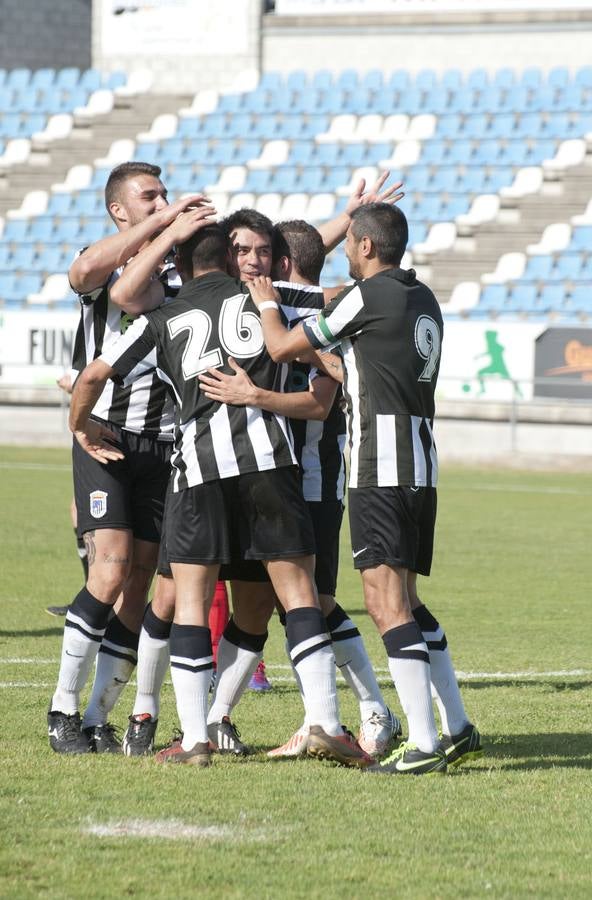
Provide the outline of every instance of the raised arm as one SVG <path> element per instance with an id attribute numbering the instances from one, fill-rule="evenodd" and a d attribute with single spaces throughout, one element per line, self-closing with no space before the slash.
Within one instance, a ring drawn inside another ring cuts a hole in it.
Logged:
<path id="1" fill-rule="evenodd" d="M 79 294 L 90 293 L 102 286 L 113 271 L 122 266 L 132 257 L 136 255 L 142 246 L 157 233 L 167 227 L 179 214 L 189 207 L 201 204 L 205 198 L 200 194 L 192 194 L 148 216 L 146 220 L 117 233 L 104 238 L 91 245 L 73 261 L 68 274 L 71 286 Z"/>
<path id="2" fill-rule="evenodd" d="M 366 190 L 366 184 L 365 179 L 361 179 L 353 192 L 343 213 L 323 224 L 317 227 L 321 235 L 327 253 L 334 249 L 345 237 L 351 218 L 351 213 L 360 206 L 368 203 L 383 202 L 395 204 L 404 196 L 404 192 L 400 191 L 403 183 L 398 181 L 383 191 L 383 187 L 391 172 L 385 171 L 379 177 L 373 185 Z"/>
<path id="3" fill-rule="evenodd" d="M 136 315 L 152 310 L 162 303 L 164 298 L 164 287 L 156 276 L 157 269 L 165 257 L 176 244 L 184 242 L 194 233 L 212 222 L 216 210 L 211 206 L 204 205 L 196 208 L 192 208 L 178 214 L 172 223 L 129 261 L 121 275 L 111 288 L 110 297 L 113 302 L 132 315 Z"/>
<path id="4" fill-rule="evenodd" d="M 244 370 L 230 357 L 228 363 L 236 374 L 228 375 L 219 370 L 211 368 L 199 376 L 202 392 L 210 399 L 230 405 L 241 405 L 257 407 L 290 418 L 312 420 L 323 420 L 327 418 L 337 392 L 337 383 L 328 377 L 318 377 L 313 380 L 308 391 L 288 392 L 279 392 L 266 390 L 255 385 Z"/>

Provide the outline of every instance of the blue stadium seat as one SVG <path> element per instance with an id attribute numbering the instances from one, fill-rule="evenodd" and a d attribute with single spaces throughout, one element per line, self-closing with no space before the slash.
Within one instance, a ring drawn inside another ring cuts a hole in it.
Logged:
<path id="1" fill-rule="evenodd" d="M 537 297 L 538 293 L 536 284 L 532 283 L 519 283 L 512 286 L 512 299 L 514 309 L 519 312 L 523 311 L 527 313 L 531 313 L 537 311 Z"/>
<path id="2" fill-rule="evenodd" d="M 23 89 L 29 86 L 32 74 L 30 69 L 26 68 L 15 68 L 8 72 L 5 82 L 6 86 L 12 89 Z"/>
<path id="3" fill-rule="evenodd" d="M 322 90 L 333 89 L 333 75 L 331 71 L 327 69 L 319 69 L 321 70 L 316 70 L 312 78 L 312 83 L 315 88 Z"/>
<path id="4" fill-rule="evenodd" d="M 36 89 L 45 90 L 52 88 L 56 75 L 55 69 L 51 68 L 41 68 L 33 72 L 30 82 L 30 86 Z"/>
<path id="5" fill-rule="evenodd" d="M 86 90 L 89 94 L 101 88 L 103 83 L 103 79 L 101 74 L 97 69 L 89 68 L 82 72 L 79 79 L 78 86 Z"/>
<path id="6" fill-rule="evenodd" d="M 101 239 L 111 231 L 110 227 L 106 222 L 104 215 L 100 217 L 89 218 L 80 223 L 80 229 L 78 237 L 82 244 L 87 245 L 91 244 Z M 73 240 L 67 234 L 63 239 L 67 241 Z"/>
<path id="7" fill-rule="evenodd" d="M 357 70 L 349 68 L 342 71 L 338 76 L 335 83 L 337 87 L 349 91 L 354 91 L 358 86 L 360 77 Z"/>
<path id="8" fill-rule="evenodd" d="M 496 71 L 492 79 L 492 84 L 496 87 L 510 90 L 515 86 L 516 76 L 514 69 L 507 67 L 502 67 Z"/>
<path id="9" fill-rule="evenodd" d="M 507 289 L 505 284 L 492 284 L 484 287 L 481 292 L 479 299 L 478 306 L 484 311 L 498 313 L 502 311 L 505 305 L 507 297 Z"/>
<path id="10" fill-rule="evenodd" d="M 488 137 L 493 138 L 511 138 L 515 136 L 516 124 L 516 118 L 514 113 L 500 113 L 492 118 L 487 133 Z"/>
<path id="11" fill-rule="evenodd" d="M 488 116 L 484 113 L 476 113 L 469 116 L 465 119 L 462 131 L 462 136 L 466 138 L 481 139 L 485 137 L 488 129 Z"/>
<path id="12" fill-rule="evenodd" d="M 592 66 L 584 66 L 577 70 L 575 76 L 574 83 L 581 87 L 592 88 Z"/>
<path id="13" fill-rule="evenodd" d="M 127 84 L 127 76 L 125 72 L 120 70 L 117 70 L 107 74 L 104 78 L 104 82 L 103 86 L 114 91 L 117 87 Z"/>
<path id="14" fill-rule="evenodd" d="M 592 225 L 580 225 L 573 228 L 569 246 L 569 250 L 591 253 L 592 251 Z"/>
<path id="15" fill-rule="evenodd" d="M 577 281 L 582 270 L 582 257 L 580 253 L 570 253 L 564 252 L 558 258 L 553 272 L 554 280 L 563 281 L 567 280 L 572 281 Z"/>
<path id="16" fill-rule="evenodd" d="M 81 232 L 81 221 L 78 215 L 61 216 L 55 223 L 55 240 L 65 242 L 75 242 L 80 241 L 83 243 L 88 243 L 87 241 L 83 241 L 80 236 Z"/>
<path id="17" fill-rule="evenodd" d="M 461 115 L 457 113 L 444 115 L 439 117 L 436 127 L 436 135 L 441 138 L 457 138 L 457 137 L 463 129 L 463 120 Z"/>
<path id="18" fill-rule="evenodd" d="M 546 255 L 528 256 L 526 266 L 520 281 L 545 281 L 550 277 L 554 264 L 554 258 L 550 254 Z"/>
<path id="19" fill-rule="evenodd" d="M 547 75 L 547 84 L 552 87 L 565 88 L 570 82 L 570 75 L 567 67 L 560 66 L 562 67 L 555 67 L 550 70 Z"/>
<path id="20" fill-rule="evenodd" d="M 347 151 L 350 145 L 346 145 L 342 148 L 340 144 L 336 143 L 330 143 L 316 144 L 309 142 L 314 151 L 314 161 L 316 165 L 333 166 L 339 164 L 343 157 L 343 151 Z"/>
<path id="21" fill-rule="evenodd" d="M 486 88 L 489 84 L 489 77 L 487 71 L 483 68 L 478 68 L 470 71 L 466 79 L 466 85 L 471 88 L 482 90 Z"/>
<path id="22" fill-rule="evenodd" d="M 184 117 L 179 119 L 176 133 L 178 137 L 189 138 L 189 139 L 194 138 L 201 134 L 201 118 L 196 116 L 194 117 Z"/>
<path id="23" fill-rule="evenodd" d="M 286 79 L 286 88 L 293 90 L 304 90 L 308 85 L 308 78 L 305 70 L 291 70 Z"/>
<path id="24" fill-rule="evenodd" d="M 431 91 L 436 87 L 438 80 L 436 73 L 433 69 L 426 68 L 420 70 L 415 77 L 415 85 L 419 90 L 426 91 Z"/>
<path id="25" fill-rule="evenodd" d="M 562 284 L 545 284 L 542 289 L 539 296 L 538 307 L 541 312 L 547 313 L 553 311 L 561 311 L 565 297 L 565 286 Z"/>
<path id="26" fill-rule="evenodd" d="M 377 92 L 382 91 L 385 85 L 383 74 L 381 70 L 377 69 L 372 69 L 363 74 L 360 78 L 360 85 L 372 91 Z"/>
<path id="27" fill-rule="evenodd" d="M 441 85 L 451 91 L 458 91 L 463 85 L 463 73 L 458 69 L 451 69 L 453 68 L 444 70 L 441 76 Z"/>
<path id="28" fill-rule="evenodd" d="M 80 78 L 80 70 L 76 67 L 67 67 L 57 71 L 55 82 L 56 87 L 68 90 L 77 86 Z"/>
<path id="29" fill-rule="evenodd" d="M 570 294 L 570 305 L 572 309 L 589 314 L 592 314 L 592 281 L 585 284 L 579 284 L 573 287 Z"/>
<path id="30" fill-rule="evenodd" d="M 217 106 L 217 112 L 222 113 L 235 113 L 244 108 L 244 103 L 245 95 L 236 93 L 232 93 L 230 94 L 223 94 L 219 99 Z"/>
<path id="31" fill-rule="evenodd" d="M 11 256 L 11 266 L 14 271 L 20 270 L 22 271 L 29 270 L 35 267 L 34 262 L 36 255 L 35 245 L 30 243 L 23 243 L 15 246 Z"/>
<path id="32" fill-rule="evenodd" d="M 410 77 L 407 71 L 408 70 L 400 69 L 392 72 L 388 80 L 388 87 L 397 92 L 404 92 L 409 88 L 410 82 Z"/>
<path id="33" fill-rule="evenodd" d="M 518 116 L 515 126 L 515 131 L 516 137 L 536 138 L 545 126 L 545 120 L 542 114 L 538 112 L 532 112 L 530 113 L 523 113 Z"/>
<path id="34" fill-rule="evenodd" d="M 259 83 L 259 88 L 264 90 L 275 91 L 283 87 L 283 79 L 281 74 L 276 71 L 262 73 Z"/>
<path id="35" fill-rule="evenodd" d="M 528 67 L 521 73 L 520 80 L 521 85 L 528 88 L 538 90 L 542 84 L 543 80 L 542 70 L 537 67 Z"/>
<path id="36" fill-rule="evenodd" d="M 7 219 L 4 226 L 3 237 L 3 242 L 12 242 L 17 243 L 26 239 L 29 233 L 29 220 L 23 219 Z"/>

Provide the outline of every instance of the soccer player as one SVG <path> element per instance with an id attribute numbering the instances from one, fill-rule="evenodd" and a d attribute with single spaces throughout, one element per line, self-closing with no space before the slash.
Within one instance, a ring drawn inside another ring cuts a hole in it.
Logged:
<path id="1" fill-rule="evenodd" d="M 301 494 L 291 443 L 283 419 L 257 409 L 230 407 L 210 401 L 201 392 L 197 376 L 209 366 L 225 366 L 230 355 L 240 359 L 255 382 L 269 388 L 274 382 L 277 370 L 264 348 L 260 320 L 249 297 L 242 292 L 240 284 L 225 273 L 229 241 L 220 227 L 210 225 L 179 246 L 181 223 L 191 213 L 182 213 L 162 237 L 178 246 L 177 265 L 185 283 L 176 300 L 138 319 L 118 342 L 90 365 L 79 378 L 73 395 L 70 425 L 82 447 L 97 460 L 123 460 L 123 454 L 109 444 L 110 434 L 87 416 L 107 379 L 131 383 L 156 367 L 176 396 L 175 450 L 172 456 L 173 476 L 165 512 L 166 550 L 175 582 L 175 614 L 170 639 L 171 669 L 183 739 L 157 754 L 157 761 L 209 766 L 210 749 L 206 718 L 208 693 L 212 669 L 212 647 L 206 618 L 221 564 L 237 557 L 263 560 L 286 615 L 286 626 L 291 656 L 301 682 L 310 727 L 309 752 L 361 768 L 373 761 L 340 727 L 335 682 L 335 660 L 313 584 L 314 538 L 308 513 Z M 158 238 L 145 252 L 137 271 L 155 266 L 161 248 Z"/>
<path id="2" fill-rule="evenodd" d="M 448 761 L 453 764 L 482 754 L 479 734 L 466 715 L 443 633 L 436 619 L 420 604 L 415 582 L 417 574 L 430 575 L 436 514 L 437 455 L 433 437 L 434 397 L 440 360 L 443 324 L 439 306 L 432 292 L 417 279 L 414 271 L 399 268 L 408 238 L 407 220 L 398 208 L 378 202 L 353 211 L 345 246 L 354 285 L 344 290 L 318 316 L 289 331 L 281 321 L 278 304 L 279 295 L 268 278 L 257 277 L 249 287 L 261 313 L 266 344 L 275 361 L 289 361 L 312 347 L 319 350 L 340 340 L 345 369 L 344 392 L 348 407 L 350 450 L 348 506 L 354 564 L 361 572 L 366 606 L 383 639 L 391 674 L 408 721 L 409 739 L 373 771 L 391 774 L 423 774 L 446 771 Z M 431 694 L 432 683 L 445 729 L 441 742 L 436 729 Z"/>
<path id="3" fill-rule="evenodd" d="M 284 393 L 265 391 L 253 384 L 244 371 L 234 364 L 235 377 L 213 369 L 200 377 L 205 395 L 220 402 L 255 406 L 289 417 L 306 500 L 314 527 L 316 552 L 315 579 L 320 604 L 332 641 L 337 664 L 358 699 L 361 719 L 358 744 L 375 759 L 383 755 L 400 729 L 400 724 L 385 704 L 359 631 L 335 599 L 345 479 L 344 449 L 346 436 L 345 417 L 341 407 L 341 391 L 335 381 L 307 363 L 294 362 L 285 374 Z M 283 314 L 294 324 L 302 317 L 323 309 L 323 289 L 318 285 L 325 258 L 325 249 L 318 230 L 304 221 L 289 221 L 277 224 L 274 230 L 274 283 L 280 294 Z M 269 752 L 270 759 L 307 755 L 308 725 L 306 721 L 285 744 Z M 220 721 L 239 700 L 235 693 L 223 696 L 227 670 L 222 675 L 209 716 L 210 721 Z M 234 680 L 241 684 L 240 663 L 247 665 L 245 652 L 234 663 Z"/>
<path id="4" fill-rule="evenodd" d="M 139 627 L 157 556 L 173 429 L 173 408 L 163 383 L 151 373 L 128 389 L 108 384 L 91 411 L 97 427 L 103 427 L 125 451 L 126 461 L 123 465 L 102 465 L 82 451 L 77 441 L 73 446 L 74 487 L 78 526 L 87 550 L 89 573 L 85 585 L 67 610 L 58 683 L 48 712 L 48 731 L 51 749 L 59 753 L 120 752 L 120 745 L 106 719 L 133 670 L 136 659 Z M 117 282 L 125 264 L 139 256 L 153 239 L 184 210 L 191 209 L 184 221 L 190 232 L 215 212 L 198 193 L 169 206 L 159 167 L 141 162 L 129 162 L 116 167 L 110 174 L 105 187 L 105 206 L 119 231 L 82 250 L 71 266 L 68 277 L 81 302 L 81 319 L 76 336 L 72 368 L 78 373 L 125 331 L 135 315 L 176 294 L 181 284 L 171 259 L 160 258 L 153 268 L 152 291 L 145 292 L 140 301 L 120 301 Z M 79 712 L 79 694 L 97 657 L 97 667 L 92 694 L 82 723 Z M 113 607 L 119 597 L 118 611 L 113 615 Z"/>

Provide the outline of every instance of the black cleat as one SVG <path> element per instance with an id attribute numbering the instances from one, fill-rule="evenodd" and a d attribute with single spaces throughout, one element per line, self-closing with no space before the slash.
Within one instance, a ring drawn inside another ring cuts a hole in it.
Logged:
<path id="1" fill-rule="evenodd" d="M 69 607 L 68 605 L 64 606 L 48 606 L 45 611 L 50 615 L 54 617 L 65 617 L 68 611 Z"/>
<path id="2" fill-rule="evenodd" d="M 415 746 L 407 742 L 402 744 L 388 757 L 380 763 L 370 767 L 366 771 L 372 774 L 395 775 L 401 774 L 420 775 L 442 774 L 446 772 L 447 768 L 446 754 L 440 745 L 433 752 L 425 752 L 420 750 Z"/>
<path id="3" fill-rule="evenodd" d="M 146 714 L 131 715 L 129 718 L 129 724 L 123 737 L 122 746 L 123 753 L 128 756 L 139 756 L 148 755 L 152 753 L 154 749 L 154 738 L 158 723 L 158 720 L 153 718 L 150 714 Z"/>
<path id="4" fill-rule="evenodd" d="M 68 715 L 60 711 L 54 711 L 50 710 L 47 715 L 48 729 L 50 747 L 57 753 L 70 754 L 81 754 L 91 752 L 91 747 L 87 736 L 82 732 L 80 715 L 78 712 Z"/>
<path id="5" fill-rule="evenodd" d="M 99 725 L 91 726 L 82 729 L 84 735 L 86 735 L 91 748 L 91 752 L 102 753 L 118 754 L 122 752 L 122 748 L 120 743 L 116 736 L 116 730 L 115 726 L 109 723 Z"/>
<path id="6" fill-rule="evenodd" d="M 479 758 L 483 756 L 483 751 L 480 740 L 480 734 L 473 724 L 469 723 L 458 735 L 442 735 L 441 746 L 445 750 L 448 766 L 455 767 L 466 761 Z"/>
<path id="7" fill-rule="evenodd" d="M 207 727 L 210 749 L 218 752 L 222 754 L 230 754 L 240 756 L 246 755 L 250 752 L 248 747 L 240 739 L 240 735 L 236 727 L 231 721 L 229 717 L 224 716 L 221 722 L 211 723 Z"/>

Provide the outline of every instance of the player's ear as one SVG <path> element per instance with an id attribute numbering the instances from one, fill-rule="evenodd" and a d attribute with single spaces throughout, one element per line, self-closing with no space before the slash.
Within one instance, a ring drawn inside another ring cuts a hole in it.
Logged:
<path id="1" fill-rule="evenodd" d="M 124 206 L 118 201 L 114 201 L 109 204 L 108 211 L 114 222 L 119 223 L 126 222 L 128 219 L 127 213 Z"/>
<path id="2" fill-rule="evenodd" d="M 366 259 L 373 255 L 374 247 L 372 240 L 367 236 L 363 236 L 360 241 L 359 245 L 361 253 Z"/>

